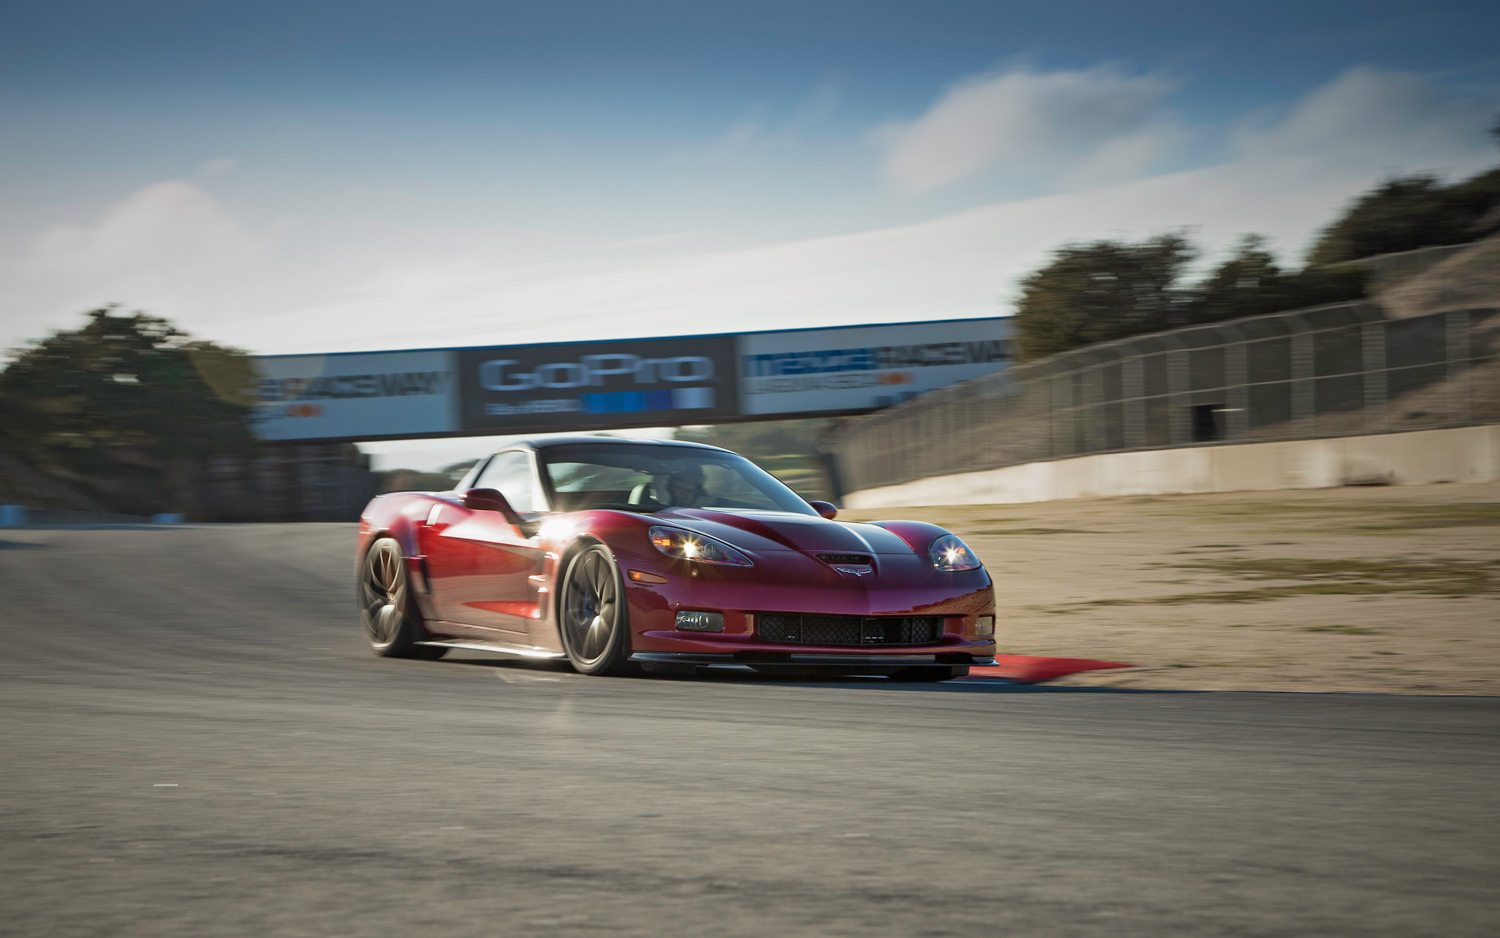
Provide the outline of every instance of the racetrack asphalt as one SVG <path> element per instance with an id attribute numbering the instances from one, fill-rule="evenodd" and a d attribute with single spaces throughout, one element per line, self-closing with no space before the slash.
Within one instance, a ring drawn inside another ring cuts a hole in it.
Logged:
<path id="1" fill-rule="evenodd" d="M 0 590 L 6 598 L 0 688 L 0 935 L 806 934 L 811 935 L 1396 934 L 1494 935 L 1500 920 L 1500 698 L 1124 691 L 964 682 L 933 686 L 740 678 L 584 678 L 559 667 L 468 655 L 431 663 L 376 659 L 363 644 L 353 605 L 352 525 L 0 530 Z"/>

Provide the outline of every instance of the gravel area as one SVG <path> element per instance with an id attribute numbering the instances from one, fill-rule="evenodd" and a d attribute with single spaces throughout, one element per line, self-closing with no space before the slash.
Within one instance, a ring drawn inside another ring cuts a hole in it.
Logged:
<path id="1" fill-rule="evenodd" d="M 991 569 L 998 584 L 1001 652 L 1127 661 L 1139 667 L 1067 677 L 1065 684 L 1143 688 L 1500 695 L 1500 483 L 1085 500 L 1038 504 L 868 510 L 845 512 L 847 518 L 914 518 L 943 524 L 966 538 Z"/>

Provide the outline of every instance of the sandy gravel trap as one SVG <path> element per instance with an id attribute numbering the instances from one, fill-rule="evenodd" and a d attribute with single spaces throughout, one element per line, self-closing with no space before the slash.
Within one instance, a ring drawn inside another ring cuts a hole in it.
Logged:
<path id="1" fill-rule="evenodd" d="M 1092 672 L 1062 679 L 1062 683 L 1143 688 L 1500 695 L 1500 483 L 1108 499 L 1034 504 L 850 511 L 846 517 L 912 517 L 942 524 L 964 537 L 991 568 L 998 586 L 1001 652 L 1127 661 L 1139 666 L 1129 670 Z"/>

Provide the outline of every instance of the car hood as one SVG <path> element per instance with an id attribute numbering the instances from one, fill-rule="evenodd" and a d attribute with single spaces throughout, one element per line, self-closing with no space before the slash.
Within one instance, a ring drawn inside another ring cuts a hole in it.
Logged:
<path id="1" fill-rule="evenodd" d="M 658 523 L 671 524 L 727 542 L 734 546 L 751 551 L 767 550 L 908 555 L 915 552 L 902 538 L 883 528 L 869 523 L 848 523 L 789 512 L 672 508 L 650 516 Z"/>

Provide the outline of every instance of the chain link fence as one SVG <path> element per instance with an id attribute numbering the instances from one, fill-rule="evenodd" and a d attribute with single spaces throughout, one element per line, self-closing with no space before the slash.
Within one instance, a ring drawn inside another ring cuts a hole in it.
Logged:
<path id="1" fill-rule="evenodd" d="M 906 404 L 844 422 L 829 435 L 827 446 L 845 491 L 857 491 L 930 477 L 1106 452 L 1369 434 L 1500 422 L 1500 308 L 1458 310 L 1411 318 L 1390 319 L 1373 303 L 1349 303 L 1193 327 L 1082 348 L 929 394 Z"/>

